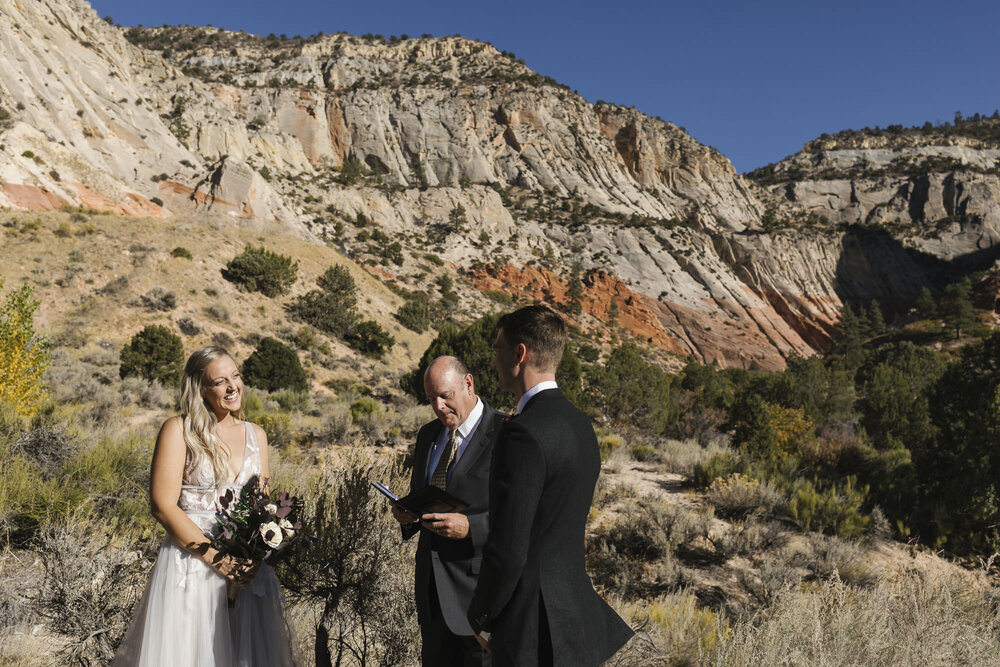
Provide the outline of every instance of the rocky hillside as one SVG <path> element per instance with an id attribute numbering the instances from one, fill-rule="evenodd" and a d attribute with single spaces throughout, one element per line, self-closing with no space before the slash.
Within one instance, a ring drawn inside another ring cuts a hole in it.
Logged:
<path id="1" fill-rule="evenodd" d="M 895 126 L 825 135 L 806 144 L 801 152 L 754 172 L 750 176 L 786 200 L 837 223 L 887 231 L 904 245 L 942 261 L 978 267 L 989 265 L 997 255 L 991 250 L 1000 238 L 1000 117 L 981 118 L 978 114 L 970 119 L 957 118 L 955 124 L 906 128 Z"/>
<path id="2" fill-rule="evenodd" d="M 170 216 L 192 212 L 250 223 L 275 220 L 306 238 L 329 243 L 398 288 L 434 294 L 433 282 L 445 273 L 456 279 L 459 319 L 476 315 L 512 297 L 582 305 L 576 324 L 597 338 L 633 337 L 673 354 L 733 366 L 782 367 L 788 353 L 808 354 L 825 346 L 844 300 L 906 302 L 929 279 L 922 254 L 896 236 L 838 227 L 851 205 L 840 181 L 780 180 L 786 169 L 777 165 L 765 188 L 735 172 L 726 158 L 673 124 L 609 103 L 590 104 L 573 91 L 488 44 L 455 37 L 390 38 L 339 34 L 297 38 L 262 37 L 208 27 L 119 28 L 102 21 L 83 0 L 38 0 L 0 14 L 0 205 L 29 209 L 81 206 L 129 215 Z M 942 258 L 955 237 L 967 244 L 991 245 L 992 237 L 958 217 L 935 236 L 926 233 L 919 248 Z M 961 215 L 969 209 L 969 188 L 993 188 L 978 172 L 958 186 Z M 955 186 L 927 183 L 927 215 Z M 914 206 L 894 193 L 883 208 L 910 211 Z M 830 186 L 830 195 L 806 195 Z"/>

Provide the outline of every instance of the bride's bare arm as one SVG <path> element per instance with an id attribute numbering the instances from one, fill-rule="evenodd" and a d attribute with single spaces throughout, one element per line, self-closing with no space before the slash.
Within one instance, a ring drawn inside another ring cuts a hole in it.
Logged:
<path id="1" fill-rule="evenodd" d="M 181 417 L 173 417 L 164 423 L 158 435 L 152 459 L 150 500 L 152 514 L 174 541 L 184 549 L 210 565 L 228 579 L 239 580 L 243 577 L 248 562 L 230 557 L 217 558 L 219 552 L 212 547 L 203 533 L 178 505 L 181 490 L 186 454 L 186 448 L 183 438 Z"/>

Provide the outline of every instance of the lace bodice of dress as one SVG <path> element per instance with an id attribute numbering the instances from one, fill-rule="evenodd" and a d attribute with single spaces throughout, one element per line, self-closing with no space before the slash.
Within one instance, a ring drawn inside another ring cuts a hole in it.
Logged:
<path id="1" fill-rule="evenodd" d="M 243 463 L 239 473 L 231 484 L 224 486 L 216 486 L 215 472 L 211 462 L 206 458 L 194 458 L 188 451 L 178 505 L 201 529 L 207 533 L 215 528 L 215 514 L 218 509 L 217 498 L 229 488 L 240 489 L 254 476 L 261 474 L 259 450 L 255 435 L 255 430 L 250 422 L 245 422 L 246 444 Z"/>

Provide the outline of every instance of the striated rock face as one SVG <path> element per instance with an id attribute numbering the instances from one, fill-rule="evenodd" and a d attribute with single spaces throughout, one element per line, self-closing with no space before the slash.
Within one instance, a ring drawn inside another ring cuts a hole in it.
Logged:
<path id="1" fill-rule="evenodd" d="M 839 224 L 887 228 L 907 245 L 949 262 L 994 247 L 1000 239 L 1000 145 L 991 138 L 1000 130 L 1000 119 L 977 122 L 978 136 L 944 135 L 930 130 L 925 135 L 910 131 L 896 135 L 853 133 L 850 137 L 833 137 L 811 141 L 803 151 L 769 167 L 769 187 L 775 195 Z"/>
<path id="2" fill-rule="evenodd" d="M 152 178 L 161 174 L 191 185 L 207 175 L 205 164 L 171 129 L 172 118 L 161 118 L 160 106 L 175 105 L 159 85 L 171 78 L 188 79 L 158 56 L 128 44 L 120 30 L 101 21 L 87 3 L 77 0 L 40 0 L 6 4 L 0 14 L 0 101 L 4 114 L 0 144 L 0 181 L 49 193 L 43 197 L 11 196 L 6 185 L 0 204 L 21 208 L 49 208 L 55 202 L 130 215 L 167 215 L 170 211 L 152 202 L 162 190 Z M 264 215 L 293 222 L 293 217 L 262 181 L 254 187 L 239 187 L 237 191 L 227 192 L 239 213 Z M 188 80 L 191 95 L 214 100 L 204 83 Z M 181 209 L 198 206 L 196 200 L 176 198 L 171 205 Z M 211 106 L 221 112 L 225 107 L 220 103 Z"/>

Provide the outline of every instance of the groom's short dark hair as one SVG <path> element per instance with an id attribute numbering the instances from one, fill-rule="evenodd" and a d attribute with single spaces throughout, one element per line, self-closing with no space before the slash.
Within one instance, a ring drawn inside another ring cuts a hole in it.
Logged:
<path id="1" fill-rule="evenodd" d="M 567 337 L 566 325 L 561 317 L 544 305 L 534 305 L 525 307 L 502 316 L 498 321 L 497 328 L 503 331 L 504 341 L 512 347 L 522 343 L 530 352 L 534 367 L 541 370 L 555 371 L 562 357 Z"/>

